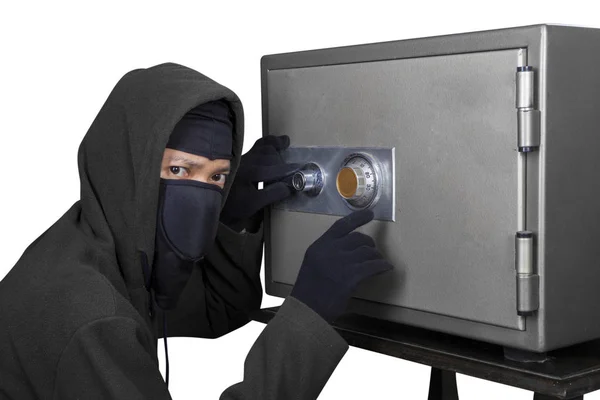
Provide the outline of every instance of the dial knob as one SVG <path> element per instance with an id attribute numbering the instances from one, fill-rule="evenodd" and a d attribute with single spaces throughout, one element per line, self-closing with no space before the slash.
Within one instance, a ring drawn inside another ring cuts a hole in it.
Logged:
<path id="1" fill-rule="evenodd" d="M 337 176 L 336 184 L 338 191 L 343 198 L 349 200 L 359 198 L 364 194 L 365 188 L 365 178 L 364 171 L 359 168 L 346 166 L 341 168 Z"/>
<path id="2" fill-rule="evenodd" d="M 345 159 L 337 175 L 336 183 L 337 191 L 347 204 L 354 208 L 366 208 L 370 206 L 376 198 L 378 188 L 377 171 L 373 161 L 368 156 L 361 154 L 354 154 Z"/>

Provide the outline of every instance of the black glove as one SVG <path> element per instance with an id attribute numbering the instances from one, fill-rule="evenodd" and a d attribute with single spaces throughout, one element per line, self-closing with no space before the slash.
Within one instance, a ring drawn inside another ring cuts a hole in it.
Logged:
<path id="1" fill-rule="evenodd" d="M 280 181 L 298 170 L 304 165 L 300 164 L 285 164 L 280 153 L 289 146 L 290 140 L 287 135 L 279 136 L 269 135 L 257 140 L 251 149 L 242 156 L 238 170 L 221 214 L 221 222 L 236 230 L 240 230 L 244 227 L 251 230 L 257 227 L 262 219 L 262 208 L 287 198 L 295 192 L 290 183 Z M 258 189 L 257 182 L 264 182 L 263 190 Z"/>
<path id="2" fill-rule="evenodd" d="M 371 221 L 374 216 L 371 210 L 359 210 L 337 221 L 318 239 L 307 249 L 303 262 L 291 295 L 311 308 L 327 321 L 331 322 L 343 313 L 351 296 L 359 283 L 367 278 L 393 268 L 382 256 L 375 247 L 374 240 L 369 236 L 359 232 L 352 232 L 357 228 Z"/>

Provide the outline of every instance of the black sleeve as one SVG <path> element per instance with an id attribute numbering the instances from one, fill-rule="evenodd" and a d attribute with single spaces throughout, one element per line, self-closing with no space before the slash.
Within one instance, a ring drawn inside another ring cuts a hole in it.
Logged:
<path id="1" fill-rule="evenodd" d="M 245 361 L 243 380 L 225 390 L 221 396 L 221 400 L 274 400 L 284 399 L 315 400 L 347 350 L 348 345 L 331 326 L 307 306 L 292 297 L 288 297 L 273 320 L 267 325 L 252 347 Z M 52 400 L 96 399 L 101 400 L 121 399 L 136 400 L 170 400 L 171 396 L 158 368 L 158 362 L 154 353 L 155 343 L 150 331 L 131 318 L 123 317 L 107 317 L 90 322 L 77 330 L 63 351 L 57 367 Z M 195 395 L 202 398 L 201 392 Z"/>
<path id="2" fill-rule="evenodd" d="M 79 328 L 63 351 L 57 367 L 53 396 L 54 400 L 74 400 L 79 399 L 96 400 L 118 399 L 139 400 L 167 400 L 171 398 L 166 385 L 158 369 L 158 360 L 152 354 L 156 347 L 150 331 L 131 318 L 121 317 L 106 317 L 89 323 Z"/>
<path id="3" fill-rule="evenodd" d="M 243 380 L 225 390 L 220 397 L 221 400 L 268 400 L 285 399 L 312 400 L 316 399 L 348 349 L 348 344 L 330 325 L 311 309 L 295 298 L 287 297 L 277 314 L 265 328 L 252 347 L 245 360 Z"/>
<path id="4" fill-rule="evenodd" d="M 211 338 L 219 337 L 244 325 L 249 321 L 248 313 L 259 308 L 262 300 L 262 288 L 260 277 L 263 247 L 263 228 L 261 224 L 257 232 L 237 232 L 219 222 L 216 240 L 203 263 L 196 265 L 188 283 L 181 296 L 177 308 L 167 312 L 168 336 L 181 336 Z M 156 324 L 158 338 L 163 336 L 161 324 Z M 162 321 L 162 311 L 158 308 L 156 321 Z"/>

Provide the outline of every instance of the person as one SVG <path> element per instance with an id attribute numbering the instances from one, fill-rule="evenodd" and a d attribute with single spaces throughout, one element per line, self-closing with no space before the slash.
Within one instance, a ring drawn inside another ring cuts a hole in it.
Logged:
<path id="1" fill-rule="evenodd" d="M 169 399 L 168 375 L 165 383 L 158 368 L 157 338 L 172 336 L 217 338 L 248 323 L 250 312 L 260 307 L 262 289 L 259 277 L 263 244 L 262 209 L 293 194 L 287 179 L 299 166 L 282 162 L 281 152 L 290 144 L 286 136 L 267 136 L 258 140 L 247 154 L 241 155 L 243 136 L 243 110 L 240 100 L 232 91 L 196 71 L 172 62 L 127 72 L 114 87 L 79 147 L 80 199 L 29 246 L 0 284 L 0 397 L 8 399 Z M 349 346 L 329 324 L 342 314 L 355 287 L 366 278 L 393 268 L 377 250 L 371 237 L 353 230 L 373 219 L 373 212 L 364 209 L 339 219 L 307 249 L 294 289 L 253 345 L 245 360 L 243 380 L 224 390 L 220 399 L 313 399 L 317 397 Z M 260 191 L 256 182 L 265 182 Z"/>

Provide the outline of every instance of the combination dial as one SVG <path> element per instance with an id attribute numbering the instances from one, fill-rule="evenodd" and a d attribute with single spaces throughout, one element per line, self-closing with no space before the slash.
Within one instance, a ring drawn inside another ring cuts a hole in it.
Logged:
<path id="1" fill-rule="evenodd" d="M 368 156 L 364 154 L 352 154 L 344 160 L 338 173 L 336 181 L 337 191 L 347 203 L 350 207 L 359 209 L 366 208 L 370 206 L 376 201 L 378 192 L 378 168 L 374 161 Z"/>

